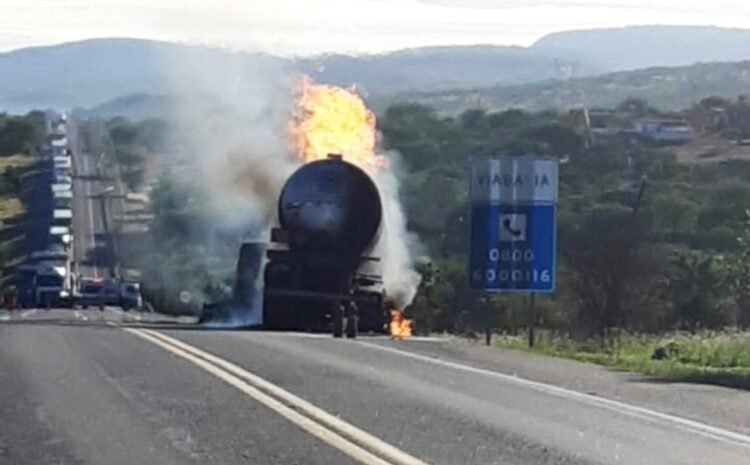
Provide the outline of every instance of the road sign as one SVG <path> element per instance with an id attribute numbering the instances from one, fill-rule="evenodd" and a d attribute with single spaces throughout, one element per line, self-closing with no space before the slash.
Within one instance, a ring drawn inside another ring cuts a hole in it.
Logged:
<path id="1" fill-rule="evenodd" d="M 553 292 L 555 287 L 557 174 L 557 160 L 552 158 L 524 156 L 474 160 L 471 167 L 470 284 L 472 288 L 494 291 L 521 292 Z"/>

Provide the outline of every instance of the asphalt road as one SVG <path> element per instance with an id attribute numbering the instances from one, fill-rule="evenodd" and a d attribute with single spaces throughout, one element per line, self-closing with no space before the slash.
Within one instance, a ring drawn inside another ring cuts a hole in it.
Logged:
<path id="1" fill-rule="evenodd" d="M 74 173 L 73 197 L 74 231 L 74 241 L 73 256 L 78 272 L 83 277 L 107 277 L 109 272 L 109 265 L 105 230 L 102 215 L 100 200 L 96 196 L 101 194 L 106 188 L 99 175 L 97 167 L 97 158 L 88 152 L 82 139 L 77 132 L 77 126 L 71 122 L 68 126 L 70 147 L 73 153 Z"/>
<path id="2" fill-rule="evenodd" d="M 362 338 L 356 341 L 293 333 L 206 331 L 152 314 L 133 315 L 110 309 L 103 312 L 59 310 L 0 315 L 0 419 L 0 463 L 121 464 L 237 464 L 507 464 L 750 464 L 750 437 L 731 430 L 662 413 L 636 405 L 612 401 L 547 384 L 533 382 L 467 364 L 432 358 L 429 353 L 411 351 L 412 341 L 396 342 L 383 338 Z"/>

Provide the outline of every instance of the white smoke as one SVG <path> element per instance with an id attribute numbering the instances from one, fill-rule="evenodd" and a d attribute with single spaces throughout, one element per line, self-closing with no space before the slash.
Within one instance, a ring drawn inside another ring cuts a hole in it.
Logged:
<path id="1" fill-rule="evenodd" d="M 288 126 L 294 103 L 293 74 L 282 64 L 263 58 L 248 58 L 242 55 L 227 57 L 218 62 L 206 59 L 199 52 L 177 58 L 165 57 L 165 67 L 178 97 L 174 111 L 184 145 L 180 159 L 184 169 L 173 174 L 184 182 L 193 183 L 207 194 L 209 212 L 216 227 L 231 231 L 256 230 L 256 236 L 245 238 L 252 240 L 268 240 L 263 234 L 276 219 L 276 206 L 279 193 L 285 181 L 301 162 L 289 153 Z M 421 278 L 414 270 L 412 257 L 418 250 L 418 240 L 407 231 L 405 217 L 399 198 L 397 154 L 389 154 L 390 165 L 374 177 L 383 202 L 383 224 L 380 240 L 375 249 L 381 258 L 384 288 L 388 296 L 402 308 L 412 302 Z"/>
<path id="2" fill-rule="evenodd" d="M 173 90 L 174 103 L 170 110 L 169 120 L 175 124 L 181 145 L 178 152 L 163 160 L 166 178 L 192 186 L 205 200 L 205 209 L 202 213 L 207 216 L 211 227 L 208 236 L 192 238 L 205 245 L 204 268 L 213 280 L 222 279 L 233 273 L 241 241 L 267 241 L 269 224 L 275 220 L 276 202 L 283 184 L 300 162 L 290 155 L 287 140 L 287 125 L 293 102 L 292 88 L 287 68 L 273 60 L 239 54 L 216 59 L 216 55 L 197 52 L 187 52 L 183 55 L 163 55 L 164 70 Z M 261 323 L 261 304 L 256 293 L 251 302 L 226 302 L 215 309 L 216 326 L 243 326 Z M 216 235 L 235 239 L 233 259 L 215 273 L 217 260 L 211 256 Z M 200 282 L 193 282 L 185 289 L 195 296 L 203 296 Z M 187 284 L 165 271 L 164 277 L 175 282 L 168 287 L 179 289 Z"/>
<path id="3" fill-rule="evenodd" d="M 398 179 L 396 175 L 398 168 L 398 156 L 395 152 L 389 155 L 389 166 L 375 176 L 375 181 L 380 192 L 383 206 L 383 226 L 380 239 L 375 249 L 377 253 L 381 258 L 384 288 L 388 298 L 393 300 L 399 308 L 404 308 L 412 302 L 416 294 L 421 278 L 414 268 L 413 258 L 422 252 L 422 248 L 418 238 L 407 230 L 405 214 L 400 201 Z"/>
<path id="4" fill-rule="evenodd" d="M 282 64 L 262 58 L 231 55 L 219 61 L 204 62 L 201 54 L 186 56 L 170 66 L 175 90 L 180 96 L 175 107 L 180 133 L 184 141 L 188 172 L 209 197 L 210 207 L 218 226 L 235 229 L 246 227 L 249 219 L 266 219 L 275 209 L 277 194 L 287 177 L 299 163 L 290 156 L 286 135 L 288 120 L 293 103 L 288 71 Z"/>

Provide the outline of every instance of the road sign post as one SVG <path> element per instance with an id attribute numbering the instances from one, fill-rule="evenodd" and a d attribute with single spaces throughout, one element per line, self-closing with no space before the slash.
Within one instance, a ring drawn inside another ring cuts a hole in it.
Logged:
<path id="1" fill-rule="evenodd" d="M 471 201 L 470 224 L 469 278 L 471 288 L 494 292 L 550 293 L 555 290 L 556 270 L 556 213 L 558 186 L 558 162 L 554 157 L 518 156 L 481 159 L 474 159 L 471 165 L 470 194 Z M 530 301 L 529 324 L 533 323 L 533 296 Z M 530 328 L 529 344 L 533 344 L 533 328 Z"/>

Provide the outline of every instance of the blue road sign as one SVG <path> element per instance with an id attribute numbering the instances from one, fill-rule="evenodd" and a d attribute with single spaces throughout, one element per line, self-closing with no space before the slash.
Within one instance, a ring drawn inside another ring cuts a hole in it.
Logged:
<path id="1" fill-rule="evenodd" d="M 509 157 L 496 159 L 479 160 L 472 163 L 471 202 L 470 287 L 477 289 L 512 292 L 553 292 L 555 288 L 556 262 L 556 211 L 557 189 L 557 160 L 545 157 Z"/>

